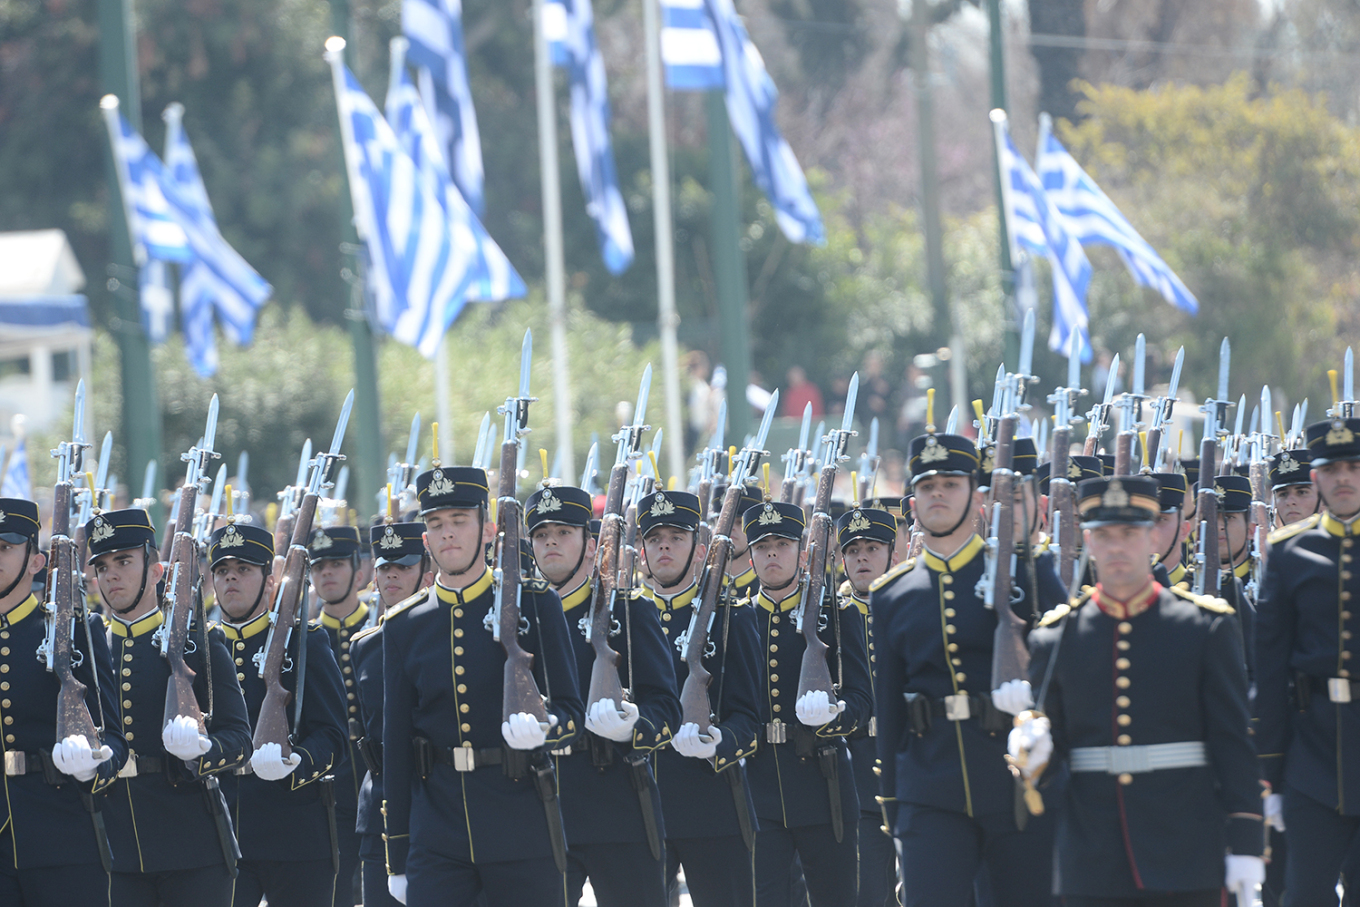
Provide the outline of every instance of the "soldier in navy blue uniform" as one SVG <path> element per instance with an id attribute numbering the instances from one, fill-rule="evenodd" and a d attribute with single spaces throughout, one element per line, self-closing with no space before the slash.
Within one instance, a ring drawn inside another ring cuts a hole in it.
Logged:
<path id="1" fill-rule="evenodd" d="M 38 548 L 39 517 L 37 504 L 23 499 L 0 498 L 0 731 L 4 792 L 0 815 L 0 903 L 22 907 L 65 907 L 108 903 L 110 853 L 98 802 L 115 779 L 127 755 L 127 744 L 115 725 L 114 678 L 102 623 L 95 615 L 84 615 L 72 635 L 74 677 L 85 686 L 85 703 L 101 732 L 100 741 L 55 740 L 59 679 L 33 656 L 46 637 L 45 610 L 32 591 L 32 583 L 47 561 Z"/>
<path id="2" fill-rule="evenodd" d="M 1187 489 L 1186 477 L 1182 473 L 1169 472 L 1147 474 L 1158 486 L 1158 513 L 1152 529 L 1154 552 L 1153 578 L 1162 586 L 1167 587 L 1191 580 L 1186 565 L 1182 562 L 1183 544 L 1192 527 L 1184 517 L 1185 498 Z"/>
<path id="3" fill-rule="evenodd" d="M 1251 896 L 1264 875 L 1261 787 L 1248 727 L 1247 687 L 1239 631 L 1230 606 L 1221 599 L 1163 587 L 1153 580 L 1149 565 L 1155 548 L 1151 528 L 1160 508 L 1157 482 L 1150 477 L 1127 476 L 1083 481 L 1078 487 L 1078 504 L 1088 549 L 1098 565 L 1099 585 L 1046 614 L 1030 638 L 1032 683 L 1044 687 L 1040 713 L 1024 712 L 1010 736 L 1010 753 L 1028 778 L 1038 778 L 1046 767 L 1069 772 L 1064 789 L 1047 797 L 1058 814 L 1057 853 L 1058 890 L 1068 907 L 1219 907 L 1225 887 Z"/>
<path id="4" fill-rule="evenodd" d="M 527 712 L 502 717 L 505 652 L 493 635 L 495 590 L 483 553 L 497 532 L 487 513 L 487 479 L 482 469 L 437 466 L 417 477 L 417 497 L 426 526 L 426 544 L 437 569 L 435 586 L 386 614 L 382 634 L 384 653 L 383 768 L 389 888 L 396 897 L 412 905 L 470 905 L 481 894 L 489 907 L 534 907 L 565 902 L 565 878 L 556 867 L 553 835 L 560 830 L 561 819 L 549 751 L 572 745 L 583 728 L 584 717 L 570 635 L 560 602 L 543 581 L 526 579 L 521 583 L 519 644 L 532 656 L 533 673 L 549 717 L 548 728 Z M 505 569 L 518 565 L 512 556 Z"/>
<path id="5" fill-rule="evenodd" d="M 972 529 L 981 498 L 977 490 L 978 456 L 971 440 L 957 435 L 931 434 L 913 440 L 910 453 L 914 515 L 925 532 L 924 551 L 875 581 L 870 599 L 875 631 L 877 731 L 885 821 L 896 836 L 905 904 L 911 907 L 960 907 L 970 902 L 975 877 L 985 865 L 994 899 L 1001 907 L 1048 904 L 1051 900 L 1052 819 L 1032 818 L 1022 831 L 1015 811 L 1015 783 L 1003 758 L 1012 715 L 1028 705 L 1028 682 L 1014 680 L 997 692 L 990 689 L 996 617 L 984 604 L 977 587 L 985 572 L 984 542 Z M 1037 587 L 1040 607 L 1061 602 L 1064 593 L 1050 564 L 1031 584 L 1024 559 L 1017 559 L 1012 610 L 1028 622 L 1037 608 L 1030 589 Z"/>
<path id="6" fill-rule="evenodd" d="M 646 599 L 628 597 L 628 590 L 621 589 L 611 605 L 613 614 L 609 645 L 620 656 L 617 669 L 624 689 L 633 699 L 618 704 L 607 698 L 587 704 L 586 733 L 570 750 L 555 754 L 568 843 L 568 905 L 578 904 L 587 876 L 600 907 L 667 904 L 663 844 L 665 837 L 661 798 L 651 769 L 650 754 L 666 744 L 679 723 L 680 709 L 672 662 L 657 610 Z M 596 544 L 588 532 L 593 500 L 584 489 L 558 485 L 539 489 L 525 502 L 525 519 L 539 571 L 560 597 L 571 634 L 580 690 L 589 690 L 595 655 L 585 635 L 590 631 Z"/>
<path id="7" fill-rule="evenodd" d="M 119 658 L 118 722 L 130 747 L 122 778 L 110 793 L 104 811 L 114 858 L 110 890 L 113 907 L 230 905 L 237 845 L 215 774 L 235 770 L 249 754 L 251 731 L 236 675 L 222 631 L 214 626 L 201 633 L 195 619 L 183 656 L 194 675 L 194 694 L 206 722 L 206 734 L 201 733 L 196 718 L 186 715 L 164 722 L 170 666 L 160 650 L 160 636 L 169 632 L 168 615 L 161 610 L 156 589 L 165 567 L 158 563 L 155 532 L 146 511 L 135 509 L 98 514 L 85 526 L 89 563 L 94 567 L 100 598 L 108 611 L 109 647 Z M 177 607 L 193 608 L 193 601 L 177 603 Z"/>
<path id="8" fill-rule="evenodd" d="M 351 636 L 349 651 L 356 681 L 360 717 L 358 722 L 351 721 L 350 732 L 361 760 L 356 770 L 365 771 L 358 797 L 357 831 L 361 840 L 363 903 L 366 907 L 394 907 L 399 903 L 388 891 L 382 810 L 382 701 L 383 697 L 382 616 L 387 610 L 429 587 L 433 580 L 429 557 L 423 542 L 424 523 L 412 522 L 378 524 L 370 529 L 370 546 L 374 557 L 376 594 L 374 605 L 377 615 L 368 628 Z"/>
<path id="9" fill-rule="evenodd" d="M 1311 476 L 1323 508 L 1318 514 L 1273 532 L 1257 613 L 1256 662 L 1257 741 L 1263 771 L 1273 790 L 1264 809 L 1272 825 L 1285 833 L 1288 845 L 1284 903 L 1301 907 L 1336 904 L 1334 888 L 1348 851 L 1360 846 L 1360 798 L 1351 793 L 1360 788 L 1360 694 L 1352 667 L 1357 651 L 1353 599 L 1360 588 L 1353 565 L 1360 504 L 1360 419 L 1337 419 L 1310 425 L 1305 433 L 1312 458 Z"/>
<path id="10" fill-rule="evenodd" d="M 299 693 L 298 672 L 303 672 L 301 721 L 295 722 L 296 699 L 286 705 L 294 753 L 285 761 L 274 744 L 253 751 L 248 765 L 221 779 L 235 822 L 241 854 L 233 899 L 234 907 L 255 907 L 264 897 L 272 904 L 327 907 L 333 902 L 338 857 L 331 773 L 346 756 L 345 697 L 340 671 L 324 632 L 314 624 L 303 633 L 300 624 L 291 637 L 281 681 L 294 698 Z M 268 636 L 275 589 L 272 535 L 258 526 L 234 524 L 217 529 L 209 539 L 209 564 L 224 631 L 251 722 L 256 721 L 266 693 L 260 670 Z"/>
<path id="11" fill-rule="evenodd" d="M 758 487 L 754 485 L 744 485 L 737 509 L 738 519 L 732 530 L 732 551 L 726 569 L 726 581 L 735 600 L 753 599 L 759 588 L 759 581 L 752 564 L 750 545 L 740 521 L 740 516 L 753 506 L 763 503 L 764 499 Z M 715 482 L 713 503 L 718 505 L 709 509 L 714 513 L 721 507 L 722 495 Z"/>
<path id="12" fill-rule="evenodd" d="M 1314 515 L 1321 505 L 1311 477 L 1311 453 L 1306 448 L 1280 451 L 1268 460 L 1268 476 L 1272 491 L 1272 507 L 1274 515 L 1274 530 Z"/>
<path id="13" fill-rule="evenodd" d="M 334 526 L 314 530 L 309 540 L 310 582 L 322 603 L 321 612 L 315 623 L 324 629 L 341 671 L 345 695 L 345 714 L 348 739 L 345 759 L 333 770 L 339 864 L 333 906 L 340 907 L 356 903 L 354 896 L 359 866 L 359 840 L 356 827 L 358 793 L 364 769 L 356 747 L 360 729 L 357 683 L 350 649 L 352 637 L 367 625 L 370 608 L 358 598 L 365 581 L 360 566 L 360 545 L 358 528 L 350 526 Z"/>
<path id="14" fill-rule="evenodd" d="M 711 734 L 701 735 L 695 721 L 678 727 L 669 747 L 656 753 L 656 769 L 666 820 L 666 869 L 669 886 L 676 888 L 680 866 L 694 907 L 752 907 L 754 900 L 752 849 L 757 826 L 743 759 L 756 751 L 759 730 L 757 677 L 758 645 L 755 617 L 752 609 L 726 594 L 715 617 L 703 658 L 710 673 L 709 696 L 713 710 Z M 699 498 L 687 492 L 670 491 L 646 497 L 638 505 L 637 525 L 648 578 L 639 598 L 655 605 L 674 670 L 677 695 L 690 671 L 680 651 L 698 607 L 696 579 L 708 550 L 698 542 Z"/>
<path id="15" fill-rule="evenodd" d="M 1253 498 L 1250 481 L 1245 475 L 1220 475 L 1215 478 L 1214 492 L 1218 500 L 1218 530 L 1216 534 L 1222 573 L 1219 594 L 1235 611 L 1242 635 L 1249 685 L 1254 678 L 1254 644 L 1256 603 L 1250 600 L 1245 591 L 1245 585 L 1249 580 L 1252 568 L 1251 543 L 1255 525 L 1251 518 L 1250 509 Z"/>
<path id="16" fill-rule="evenodd" d="M 801 863 L 812 907 L 852 904 L 857 893 L 857 850 L 859 805 L 845 737 L 869 721 L 873 710 L 863 619 L 855 607 L 839 607 L 831 593 L 818 605 L 818 636 L 828 645 L 827 658 L 839 699 L 833 703 L 820 690 L 798 695 L 800 667 L 806 642 L 796 623 L 803 599 L 803 509 L 791 504 L 767 502 L 746 510 L 742 519 L 761 589 L 753 601 L 761 642 L 761 718 L 765 724 L 764 743 L 746 763 L 760 825 L 754 857 L 758 907 L 788 907 L 792 885 L 790 868 L 796 856 Z"/>
<path id="17" fill-rule="evenodd" d="M 872 717 L 852 732 L 848 738 L 859 803 L 859 907 L 882 907 L 886 904 L 895 904 L 896 862 L 892 839 L 883 826 L 878 801 L 877 740 L 877 721 Z M 844 604 L 853 604 L 862 618 L 872 682 L 875 663 L 872 616 L 869 610 L 870 585 L 890 569 L 897 536 L 897 519 L 887 511 L 864 507 L 851 509 L 837 520 L 837 542 L 846 577 L 840 591 Z"/>

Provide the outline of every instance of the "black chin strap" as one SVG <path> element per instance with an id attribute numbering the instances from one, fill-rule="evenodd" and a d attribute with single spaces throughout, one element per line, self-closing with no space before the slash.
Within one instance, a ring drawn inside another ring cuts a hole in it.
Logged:
<path id="1" fill-rule="evenodd" d="M 779 592 L 786 589 L 800 578 L 801 572 L 796 568 L 789 580 L 778 586 L 770 586 L 761 581 L 761 591 Z M 803 549 L 803 544 L 800 537 L 798 551 L 800 561 Z"/>
<path id="2" fill-rule="evenodd" d="M 126 608 L 120 609 L 113 606 L 108 600 L 102 588 L 100 589 L 101 598 L 108 607 L 116 614 L 121 615 L 130 613 L 137 607 L 145 591 L 149 574 L 150 556 L 148 543 L 143 542 L 142 547 L 144 558 L 141 580 L 138 591 L 131 604 Z"/>
<path id="3" fill-rule="evenodd" d="M 589 530 L 589 526 L 584 527 L 580 527 L 582 531 L 582 542 L 580 553 L 576 562 L 562 583 L 551 583 L 552 587 L 556 590 L 560 592 L 568 581 L 575 577 L 584 560 L 587 543 L 587 537 Z"/>
<path id="4" fill-rule="evenodd" d="M 358 557 L 357 552 L 349 555 L 349 560 L 351 568 L 351 578 L 348 584 L 345 592 L 340 598 L 333 600 L 322 598 L 324 603 L 330 605 L 334 605 L 344 601 L 354 590 L 355 581 L 357 577 Z"/>
<path id="5" fill-rule="evenodd" d="M 486 514 L 485 506 L 478 505 L 478 520 L 477 543 L 474 547 L 474 554 L 461 570 L 449 572 L 449 576 L 459 576 L 469 573 L 477 563 L 479 558 L 485 559 L 485 546 L 480 541 L 484 533 Z M 512 553 L 515 560 L 516 569 L 518 569 L 519 550 Z"/>
<path id="6" fill-rule="evenodd" d="M 16 577 L 0 594 L 0 602 L 8 597 L 28 575 L 27 569 L 30 559 L 33 555 L 33 540 L 31 537 L 26 540 L 26 551 L 23 561 L 23 566 Z"/>

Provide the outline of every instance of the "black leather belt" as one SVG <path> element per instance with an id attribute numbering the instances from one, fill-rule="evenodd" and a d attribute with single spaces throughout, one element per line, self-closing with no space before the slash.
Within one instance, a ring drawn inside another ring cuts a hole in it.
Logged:
<path id="1" fill-rule="evenodd" d="M 926 734 L 935 720 L 958 722 L 978 720 L 983 730 L 989 733 L 1002 733 L 1008 731 L 1013 722 L 1011 715 L 996 708 L 989 697 L 963 693 L 932 700 L 924 694 L 908 692 L 903 694 L 908 708 L 908 718 L 911 729 L 918 735 Z"/>
<path id="2" fill-rule="evenodd" d="M 443 747 L 431 746 L 429 750 L 435 763 L 453 767 L 456 771 L 465 772 L 491 765 L 500 765 L 503 760 L 503 749 L 499 747 L 493 748 L 476 749 L 471 747 Z"/>
<path id="3" fill-rule="evenodd" d="M 43 754 L 37 752 L 27 753 L 28 752 L 5 750 L 4 755 L 4 775 L 12 777 L 21 776 L 32 773 L 43 773 Z"/>
<path id="4" fill-rule="evenodd" d="M 130 753 L 124 765 L 120 770 L 118 776 L 124 778 L 138 777 L 142 775 L 159 774 L 165 771 L 167 762 L 160 756 L 142 756 L 134 753 Z"/>

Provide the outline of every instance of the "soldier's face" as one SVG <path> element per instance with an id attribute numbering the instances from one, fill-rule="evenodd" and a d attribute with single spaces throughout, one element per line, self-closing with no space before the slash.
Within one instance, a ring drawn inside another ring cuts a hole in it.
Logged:
<path id="1" fill-rule="evenodd" d="M 274 576 L 264 567 L 234 558 L 227 558 L 212 568 L 212 580 L 216 600 L 224 615 L 233 622 L 242 622 L 255 616 L 253 612 L 257 603 L 261 606 L 272 605 L 274 582 Z"/>
<path id="2" fill-rule="evenodd" d="M 947 533 L 958 523 L 966 510 L 981 507 L 982 495 L 974 490 L 973 484 L 967 476 L 937 475 L 924 478 L 916 484 L 911 502 L 912 511 L 927 531 Z"/>
<path id="3" fill-rule="evenodd" d="M 1318 494 L 1316 486 L 1310 483 L 1304 484 L 1283 486 L 1273 490 L 1273 501 L 1278 525 L 1283 526 L 1304 519 L 1318 510 Z"/>
<path id="4" fill-rule="evenodd" d="M 95 558 L 93 565 L 99 590 L 106 603 L 115 610 L 125 610 L 136 604 L 139 591 L 145 594 L 148 590 L 153 594 L 164 568 L 159 563 L 153 564 L 146 574 L 146 585 L 142 584 L 145 553 L 143 549 L 137 548 L 108 553 Z"/>
<path id="5" fill-rule="evenodd" d="M 1318 493 L 1322 502 L 1334 516 L 1344 520 L 1349 519 L 1360 512 L 1360 461 L 1349 460 L 1329 463 L 1312 469 L 1312 477 Z"/>
<path id="6" fill-rule="evenodd" d="M 391 607 L 426 587 L 433 581 L 433 574 L 423 569 L 423 564 L 419 563 L 406 566 L 395 563 L 387 563 L 377 569 L 377 585 L 380 598 L 384 608 Z"/>
<path id="7" fill-rule="evenodd" d="M 740 516 L 735 521 L 729 536 L 732 540 L 733 550 L 733 558 L 739 558 L 743 557 L 748 553 L 748 543 L 747 536 L 741 524 Z"/>
<path id="8" fill-rule="evenodd" d="M 1012 516 L 1013 522 L 1013 538 L 1018 541 L 1025 540 L 1032 540 L 1032 535 L 1040 529 L 1041 513 L 1033 484 L 1029 482 L 1022 483 L 1017 480 L 1014 492 Z"/>
<path id="9" fill-rule="evenodd" d="M 1116 598 L 1125 599 L 1138 591 L 1147 581 L 1150 575 L 1150 563 L 1154 553 L 1151 527 L 1147 525 L 1136 525 L 1121 523 L 1095 527 L 1085 530 L 1086 543 L 1096 567 L 1096 574 L 1100 583 Z"/>
<path id="10" fill-rule="evenodd" d="M 694 532 L 675 527 L 661 526 L 651 530 L 643 540 L 643 555 L 646 568 L 653 580 L 655 588 L 668 589 L 684 584 L 693 573 L 696 564 L 702 564 L 704 553 L 702 547 L 696 547 L 696 537 Z M 695 553 L 691 559 L 691 549 Z"/>
<path id="11" fill-rule="evenodd" d="M 889 546 L 880 541 L 869 539 L 856 539 L 846 546 L 842 555 L 845 566 L 846 575 L 856 592 L 861 595 L 867 594 L 871 583 L 886 572 L 889 566 L 890 554 Z"/>
<path id="12" fill-rule="evenodd" d="M 449 575 L 465 573 L 472 569 L 483 555 L 486 545 L 495 537 L 496 529 L 495 523 L 489 520 L 480 521 L 478 508 L 450 508 L 432 512 L 426 515 L 425 543 L 440 571 Z"/>
<path id="13" fill-rule="evenodd" d="M 0 589 L 10 586 L 20 574 L 26 574 L 31 577 L 41 570 L 45 562 L 45 555 L 35 551 L 32 557 L 26 557 L 30 546 L 24 543 L 16 543 L 0 540 Z M 21 581 L 16 584 L 7 601 L 0 601 L 0 609 L 8 610 L 7 605 L 17 605 L 26 600 L 31 590 L 31 584 Z"/>
<path id="14" fill-rule="evenodd" d="M 1220 524 L 1218 534 L 1219 557 L 1222 564 L 1228 565 L 1233 555 L 1245 552 L 1248 536 L 1252 526 L 1246 513 L 1233 513 L 1223 515 L 1220 519 Z"/>
<path id="15" fill-rule="evenodd" d="M 544 577 L 555 585 L 568 581 L 579 565 L 584 566 L 593 563 L 595 544 L 593 540 L 587 541 L 588 531 L 582 527 L 559 524 L 547 524 L 535 528 L 531 536 L 531 541 L 535 560 Z"/>
<path id="16" fill-rule="evenodd" d="M 349 558 L 329 558 L 313 562 L 309 569 L 310 579 L 322 599 L 327 602 L 337 602 L 346 598 L 358 586 L 355 582 L 357 572 Z"/>
<path id="17" fill-rule="evenodd" d="M 1179 543 L 1188 534 L 1190 524 L 1182 519 L 1181 509 L 1168 513 L 1160 513 L 1152 529 L 1154 553 L 1163 559 L 1162 563 L 1173 567 L 1179 558 Z"/>
<path id="18" fill-rule="evenodd" d="M 783 537 L 767 536 L 751 545 L 752 560 L 758 579 L 763 587 L 781 589 L 791 581 L 800 565 L 801 546 L 798 541 Z"/>

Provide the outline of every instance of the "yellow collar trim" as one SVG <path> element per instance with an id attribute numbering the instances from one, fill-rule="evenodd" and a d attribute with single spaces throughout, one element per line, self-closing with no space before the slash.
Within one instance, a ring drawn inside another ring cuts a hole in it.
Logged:
<path id="1" fill-rule="evenodd" d="M 1355 536 L 1360 535 L 1360 519 L 1354 518 L 1348 523 L 1335 518 L 1329 511 L 1323 511 L 1320 525 L 1332 535 L 1338 537 Z"/>
<path id="2" fill-rule="evenodd" d="M 802 599 L 802 586 L 800 582 L 795 586 L 795 591 L 782 600 L 777 602 L 770 598 L 763 588 L 756 597 L 756 603 L 762 608 L 771 613 L 779 612 L 781 613 L 791 611 L 799 605 Z"/>
<path id="3" fill-rule="evenodd" d="M 950 572 L 957 572 L 973 560 L 985 547 L 985 541 L 975 533 L 968 542 L 955 554 L 946 560 L 934 554 L 927 548 L 923 549 L 925 561 L 929 569 L 939 573 Z"/>
<path id="4" fill-rule="evenodd" d="M 164 621 L 164 613 L 158 609 L 156 609 L 130 623 L 124 621 L 115 615 L 111 615 L 110 628 L 116 636 L 125 637 L 138 637 L 152 631 L 161 626 Z"/>
<path id="5" fill-rule="evenodd" d="M 588 578 L 574 590 L 560 597 L 564 612 L 570 611 L 590 600 L 593 589 L 592 584 Z"/>
<path id="6" fill-rule="evenodd" d="M 755 571 L 753 566 L 739 575 L 735 576 L 727 575 L 726 580 L 735 585 L 738 589 L 742 589 L 750 585 L 755 579 Z"/>
<path id="7" fill-rule="evenodd" d="M 36 610 L 38 606 L 38 599 L 30 593 L 30 596 L 12 610 L 0 616 L 0 626 L 9 627 L 23 620 Z"/>
<path id="8" fill-rule="evenodd" d="M 867 616 L 869 612 L 869 602 L 865 599 L 860 598 L 857 593 L 852 592 L 849 598 L 862 615 Z"/>
<path id="9" fill-rule="evenodd" d="M 1239 579 L 1243 579 L 1247 576 L 1251 569 L 1252 563 L 1250 557 L 1236 567 L 1233 570 L 1234 575 Z"/>
<path id="10" fill-rule="evenodd" d="M 361 600 L 357 607 L 345 618 L 335 618 L 323 610 L 320 619 L 322 626 L 328 629 L 350 628 L 364 620 L 368 614 L 369 608 Z"/>
<path id="11" fill-rule="evenodd" d="M 270 625 L 269 616 L 271 611 L 267 609 L 259 615 L 243 624 L 234 624 L 224 620 L 221 624 L 224 633 L 228 639 L 235 640 L 250 638 L 268 629 Z"/>
<path id="12" fill-rule="evenodd" d="M 479 596 L 488 590 L 492 584 L 492 573 L 485 568 L 480 578 L 469 585 L 460 590 L 451 590 L 436 581 L 435 586 L 438 598 L 442 601 L 449 604 L 463 604 Z"/>
<path id="13" fill-rule="evenodd" d="M 650 587 L 645 587 L 645 594 L 654 601 L 660 611 L 676 611 L 690 606 L 694 601 L 697 591 L 697 583 L 692 583 L 684 589 L 668 596 Z"/>
<path id="14" fill-rule="evenodd" d="M 1187 572 L 1186 565 L 1178 563 L 1175 568 L 1168 572 L 1168 579 L 1170 584 L 1174 585 L 1182 581 Z"/>

